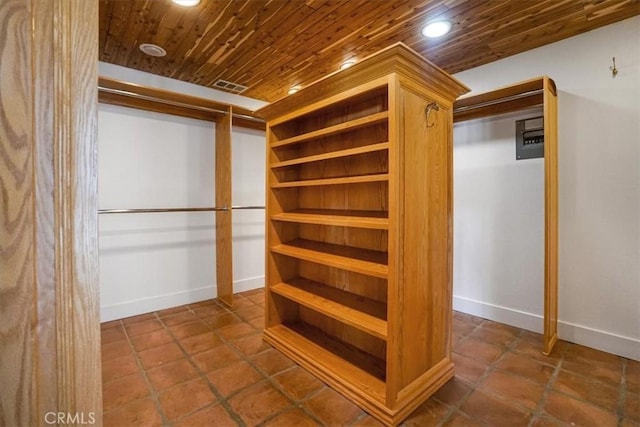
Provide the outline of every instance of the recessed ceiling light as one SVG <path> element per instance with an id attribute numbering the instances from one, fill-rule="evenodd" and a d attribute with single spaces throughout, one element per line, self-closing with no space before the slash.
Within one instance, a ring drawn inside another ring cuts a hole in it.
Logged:
<path id="1" fill-rule="evenodd" d="M 144 43 L 139 46 L 139 49 L 144 53 L 151 56 L 156 57 L 162 57 L 166 55 L 168 53 L 163 48 L 159 46 L 154 44 Z"/>
<path id="2" fill-rule="evenodd" d="M 340 69 L 343 70 L 350 67 L 355 64 L 356 60 L 355 59 L 351 59 L 346 61 L 341 64 Z"/>
<path id="3" fill-rule="evenodd" d="M 421 31 L 424 36 L 430 38 L 435 38 L 440 37 L 444 35 L 450 31 L 451 27 L 451 23 L 448 21 L 436 21 L 438 22 L 433 22 L 426 25 Z"/>
<path id="4" fill-rule="evenodd" d="M 292 86 L 288 91 L 288 94 L 291 95 L 299 91 L 301 87 L 297 85 L 296 86 Z"/>
<path id="5" fill-rule="evenodd" d="M 200 3 L 200 0 L 171 0 L 175 3 L 181 6 L 190 7 L 194 6 Z"/>

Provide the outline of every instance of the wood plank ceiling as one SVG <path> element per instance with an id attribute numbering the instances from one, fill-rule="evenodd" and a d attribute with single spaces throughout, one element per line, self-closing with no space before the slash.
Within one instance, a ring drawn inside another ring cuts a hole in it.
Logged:
<path id="1" fill-rule="evenodd" d="M 569 37 L 640 14 L 640 0 L 202 0 L 196 7 L 186 8 L 174 4 L 169 0 L 100 0 L 99 60 L 210 87 L 220 78 L 249 87 L 242 95 L 272 102 L 286 95 L 292 85 L 304 86 L 336 70 L 347 59 L 361 59 L 395 42 L 402 41 L 450 73 L 455 73 Z M 425 39 L 419 32 L 425 23 L 445 19 L 453 23 L 451 32 L 440 39 Z M 142 42 L 161 45 L 168 52 L 165 57 L 155 58 L 144 55 L 138 48 Z"/>

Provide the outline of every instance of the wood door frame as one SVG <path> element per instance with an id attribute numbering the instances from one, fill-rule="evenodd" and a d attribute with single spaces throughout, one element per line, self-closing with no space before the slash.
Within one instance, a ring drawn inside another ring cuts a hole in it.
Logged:
<path id="1" fill-rule="evenodd" d="M 490 91 L 458 99 L 454 105 L 454 123 L 539 107 L 543 109 L 545 142 L 544 167 L 544 215 L 545 219 L 544 244 L 544 271 L 543 354 L 550 355 L 558 338 L 557 326 L 558 318 L 558 164 L 557 91 L 554 81 L 546 75 L 527 80 Z"/>
<path id="2" fill-rule="evenodd" d="M 3 112 L 0 124 L 0 169 L 6 206 L 0 210 L 0 288 L 2 315 L 0 366 L 3 390 L 0 394 L 0 425 L 102 424 L 98 265 L 97 206 L 97 88 L 98 0 L 4 0 L 0 6 L 0 33 L 5 40 L 0 45 L 1 69 L 4 83 L 0 100 Z"/>

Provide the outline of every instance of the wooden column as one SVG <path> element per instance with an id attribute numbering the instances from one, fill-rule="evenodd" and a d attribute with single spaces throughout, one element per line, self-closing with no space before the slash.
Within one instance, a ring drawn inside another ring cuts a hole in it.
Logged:
<path id="1" fill-rule="evenodd" d="M 557 123 L 557 95 L 554 82 L 550 78 L 545 76 L 543 80 L 543 89 L 544 105 L 543 109 L 545 136 L 544 148 L 545 168 L 545 270 L 544 301 L 544 346 L 543 353 L 549 356 L 558 338 L 557 326 L 558 310 L 558 146 Z"/>
<path id="2" fill-rule="evenodd" d="M 47 425 L 46 413 L 61 412 L 75 419 L 75 423 L 102 422 L 97 235 L 97 90 L 97 54 L 98 2 L 93 0 L 3 0 L 0 5 L 0 193 L 3 201 L 0 205 L 0 364 L 0 426 Z"/>
<path id="3" fill-rule="evenodd" d="M 231 209 L 232 197 L 231 131 L 232 127 L 232 114 L 231 107 L 228 107 L 228 111 L 221 119 L 216 122 L 215 159 L 215 201 L 217 207 L 228 207 L 229 211 L 216 211 L 216 268 L 217 296 L 220 301 L 229 306 L 233 305 L 233 271 L 232 248 L 232 213 Z"/>

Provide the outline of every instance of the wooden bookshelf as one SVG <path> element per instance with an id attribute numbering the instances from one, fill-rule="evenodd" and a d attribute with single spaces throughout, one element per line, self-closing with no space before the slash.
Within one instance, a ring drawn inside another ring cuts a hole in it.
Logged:
<path id="1" fill-rule="evenodd" d="M 452 244 L 451 226 L 452 128 L 452 103 L 467 88 L 400 43 L 256 112 L 267 120 L 267 298 L 264 339 L 387 425 L 396 425 L 454 375 L 451 353 L 452 292 L 451 288 Z"/>

